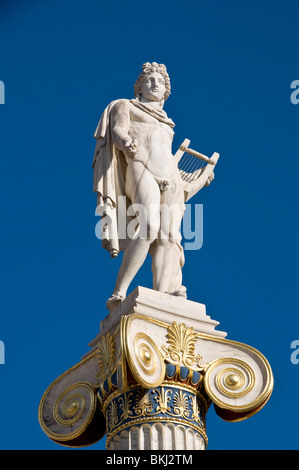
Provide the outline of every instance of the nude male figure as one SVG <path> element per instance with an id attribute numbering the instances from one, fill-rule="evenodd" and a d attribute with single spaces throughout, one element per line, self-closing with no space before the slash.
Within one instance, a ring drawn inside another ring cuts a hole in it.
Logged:
<path id="1" fill-rule="evenodd" d="M 183 249 L 180 244 L 181 238 L 179 230 L 184 209 L 184 192 L 177 164 L 172 154 L 173 128 L 174 124 L 167 116 L 163 108 L 164 102 L 170 94 L 170 81 L 165 65 L 154 63 L 147 63 L 143 65 L 143 70 L 135 84 L 135 100 L 122 99 L 115 101 L 109 112 L 110 137 L 114 145 L 126 163 L 125 178 L 125 195 L 133 205 L 141 205 L 144 209 L 140 223 L 146 222 L 146 231 L 130 240 L 124 253 L 113 294 L 107 302 L 125 299 L 128 287 L 144 262 L 148 252 L 152 257 L 153 286 L 155 290 L 172 294 L 185 296 L 186 289 L 182 286 L 181 269 L 184 263 Z M 160 211 L 163 206 L 176 208 L 173 212 L 164 214 Z M 136 212 L 137 219 L 141 216 Z"/>

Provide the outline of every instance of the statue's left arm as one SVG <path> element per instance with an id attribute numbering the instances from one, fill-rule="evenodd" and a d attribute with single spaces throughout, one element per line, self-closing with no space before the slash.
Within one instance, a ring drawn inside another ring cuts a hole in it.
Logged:
<path id="1" fill-rule="evenodd" d="M 174 156 L 174 157 L 177 162 L 183 184 L 185 195 L 185 202 L 195 195 L 199 190 L 210 185 L 210 183 L 215 179 L 214 170 L 220 155 L 215 151 L 211 158 L 189 148 L 190 140 L 185 139 Z M 187 157 L 185 154 L 186 151 Z"/>

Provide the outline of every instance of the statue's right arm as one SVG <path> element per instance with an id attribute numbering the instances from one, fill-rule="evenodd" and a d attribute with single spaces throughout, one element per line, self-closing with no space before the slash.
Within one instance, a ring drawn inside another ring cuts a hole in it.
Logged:
<path id="1" fill-rule="evenodd" d="M 111 135 L 114 145 L 122 151 L 126 153 L 132 141 L 128 133 L 130 125 L 130 119 L 129 102 L 126 100 L 120 100 L 116 102 L 111 111 L 111 121 L 112 119 L 111 127 Z"/>

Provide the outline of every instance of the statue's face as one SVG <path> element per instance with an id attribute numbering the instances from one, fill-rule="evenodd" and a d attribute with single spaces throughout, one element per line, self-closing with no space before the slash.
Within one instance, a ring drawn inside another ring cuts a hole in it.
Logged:
<path id="1" fill-rule="evenodd" d="M 150 101 L 161 102 L 164 97 L 166 89 L 165 84 L 164 78 L 161 74 L 156 72 L 151 72 L 146 78 L 141 85 L 141 95 L 145 100 Z"/>

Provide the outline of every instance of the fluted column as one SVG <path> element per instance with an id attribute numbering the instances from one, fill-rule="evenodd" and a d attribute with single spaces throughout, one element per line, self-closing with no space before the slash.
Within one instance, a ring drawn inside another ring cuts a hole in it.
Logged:
<path id="1" fill-rule="evenodd" d="M 163 425 L 160 423 L 151 425 L 147 424 L 140 425 L 140 427 L 134 426 L 127 430 L 122 431 L 111 439 L 108 448 L 110 450 L 204 450 L 206 447 L 206 443 L 204 438 L 193 430 L 180 425 L 168 424 Z"/>

